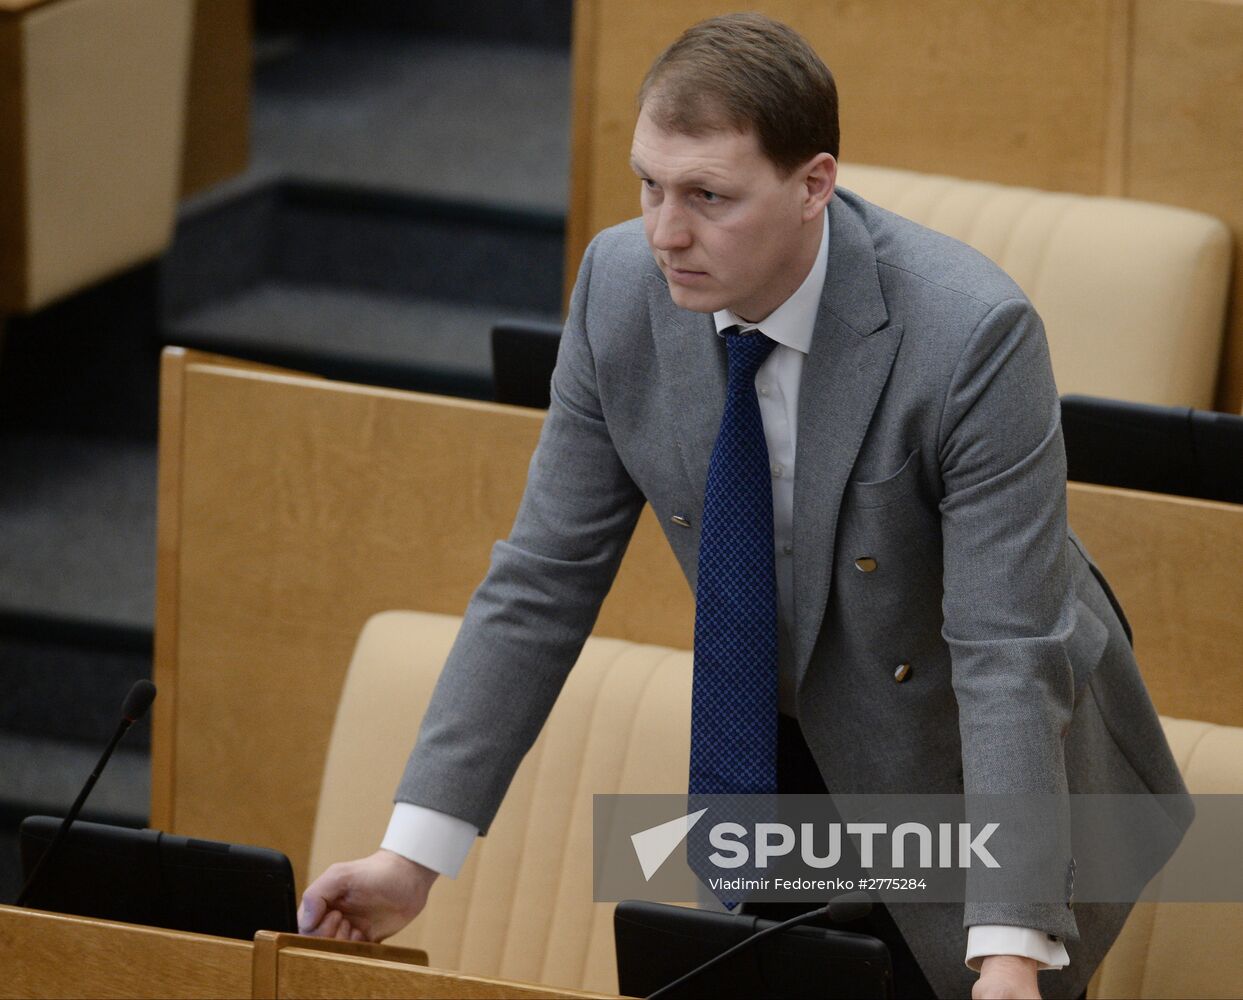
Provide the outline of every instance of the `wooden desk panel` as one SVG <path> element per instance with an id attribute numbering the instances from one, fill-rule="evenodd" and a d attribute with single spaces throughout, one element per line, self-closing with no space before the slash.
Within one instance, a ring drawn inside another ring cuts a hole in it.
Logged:
<path id="1" fill-rule="evenodd" d="M 247 942 L 0 906 L 0 997 L 58 997 L 195 998 L 228 997 L 247 998 L 251 996 L 252 944 Z"/>
<path id="2" fill-rule="evenodd" d="M 1068 490 L 1070 523 L 1110 582 L 1133 627 L 1135 650 L 1148 691 L 1161 715 L 1239 726 L 1243 724 L 1243 529 L 1243 506 L 1075 483 Z"/>
<path id="3" fill-rule="evenodd" d="M 275 847 L 290 856 L 300 886 L 305 886 L 311 833 L 336 705 L 355 641 L 365 622 L 376 612 L 400 607 L 460 615 L 487 568 L 492 544 L 509 533 L 544 416 L 540 411 L 368 387 L 251 368 L 172 349 L 166 355 L 162 387 L 157 582 L 156 679 L 161 693 L 154 707 L 152 826 L 182 834 Z M 645 512 L 596 627 L 597 634 L 689 649 L 694 601 L 651 511 Z"/>

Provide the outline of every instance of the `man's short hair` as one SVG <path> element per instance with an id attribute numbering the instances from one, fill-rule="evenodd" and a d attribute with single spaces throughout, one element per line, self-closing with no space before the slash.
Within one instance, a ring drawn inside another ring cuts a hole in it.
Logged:
<path id="1" fill-rule="evenodd" d="M 804 38 L 788 26 L 758 13 L 738 13 L 711 18 L 689 28 L 654 61 L 639 90 L 638 104 L 658 127 L 670 133 L 695 136 L 729 128 L 742 133 L 754 129 L 763 152 L 782 174 L 787 174 L 822 151 L 837 157 L 840 137 L 836 88 L 831 72 Z"/>

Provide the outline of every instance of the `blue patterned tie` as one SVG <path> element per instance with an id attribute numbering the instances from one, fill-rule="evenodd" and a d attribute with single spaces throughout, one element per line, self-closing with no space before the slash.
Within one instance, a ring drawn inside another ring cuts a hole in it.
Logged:
<path id="1" fill-rule="evenodd" d="M 701 529 L 697 584 L 689 794 L 755 794 L 776 792 L 778 629 L 771 472 L 754 380 L 757 371 L 776 344 L 758 331 L 739 333 L 735 327 L 725 335 L 729 359 L 727 399 L 709 467 Z"/>

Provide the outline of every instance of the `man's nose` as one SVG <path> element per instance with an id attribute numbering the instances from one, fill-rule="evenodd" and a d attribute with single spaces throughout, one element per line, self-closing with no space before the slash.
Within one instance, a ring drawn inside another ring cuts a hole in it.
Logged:
<path id="1" fill-rule="evenodd" d="M 655 249 L 664 251 L 684 249 L 690 245 L 691 235 L 684 212 L 668 199 L 656 209 L 657 215 L 652 234 L 652 244 Z"/>

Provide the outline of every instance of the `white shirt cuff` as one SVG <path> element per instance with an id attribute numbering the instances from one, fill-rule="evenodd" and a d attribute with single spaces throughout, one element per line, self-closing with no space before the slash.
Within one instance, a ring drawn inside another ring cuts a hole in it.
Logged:
<path id="1" fill-rule="evenodd" d="M 1059 969 L 1069 966 L 1069 957 L 1062 940 L 1037 930 L 1023 927 L 1003 925 L 974 925 L 969 928 L 966 958 L 966 965 L 973 971 L 978 972 L 983 958 L 992 955 L 1013 955 L 1036 959 L 1039 971 Z"/>
<path id="2" fill-rule="evenodd" d="M 397 802 L 381 845 L 383 849 L 389 850 L 450 878 L 457 876 L 479 832 L 478 828 L 467 821 L 426 807 L 403 802 Z"/>

